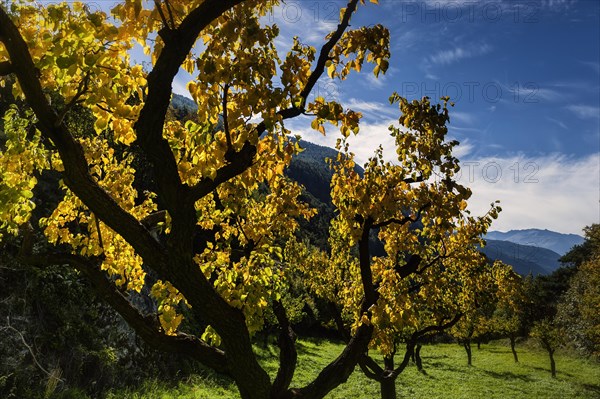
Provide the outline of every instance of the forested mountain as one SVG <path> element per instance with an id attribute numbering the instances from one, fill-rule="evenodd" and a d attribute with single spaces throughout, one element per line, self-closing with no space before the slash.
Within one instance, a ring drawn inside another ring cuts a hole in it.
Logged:
<path id="1" fill-rule="evenodd" d="M 549 249 L 563 256 L 567 252 L 575 245 L 583 244 L 584 237 L 574 234 L 564 234 L 544 229 L 525 229 L 523 230 L 511 230 L 506 232 L 492 231 L 487 234 L 486 238 L 494 240 L 499 240 L 511 242 L 522 245 L 534 246 Z"/>
<path id="2" fill-rule="evenodd" d="M 507 264 L 512 265 L 514 270 L 521 275 L 526 275 L 530 273 L 534 275 L 542 274 L 544 275 L 549 274 L 561 266 L 559 261 L 560 255 L 553 251 L 536 246 L 516 244 L 508 241 L 486 239 L 487 245 L 481 250 L 487 257 L 494 260 L 500 260 Z"/>

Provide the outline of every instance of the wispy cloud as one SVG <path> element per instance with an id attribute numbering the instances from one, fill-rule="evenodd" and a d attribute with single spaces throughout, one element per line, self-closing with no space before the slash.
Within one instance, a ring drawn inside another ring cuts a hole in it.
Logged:
<path id="1" fill-rule="evenodd" d="M 600 63 L 596 61 L 595 62 L 581 61 L 581 64 L 587 67 L 588 67 L 598 74 L 600 74 Z"/>
<path id="2" fill-rule="evenodd" d="M 537 157 L 530 157 L 523 155 L 490 158 L 464 159 L 462 163 L 463 167 L 460 181 L 471 188 L 474 194 L 469 203 L 469 208 L 475 214 L 481 214 L 487 211 L 491 202 L 500 200 L 503 211 L 493 225 L 494 230 L 505 230 L 536 227 L 567 233 L 581 233 L 582 227 L 600 221 L 600 209 L 598 195 L 600 184 L 600 155 L 596 154 L 585 157 L 577 158 L 554 154 Z"/>
<path id="3" fill-rule="evenodd" d="M 368 122 L 386 120 L 397 120 L 399 115 L 398 107 L 392 105 L 374 101 L 366 101 L 355 98 L 351 98 L 346 102 L 344 102 L 344 106 L 363 114 L 363 119 Z"/>
<path id="4" fill-rule="evenodd" d="M 576 116 L 582 119 L 595 119 L 600 118 L 600 107 L 596 106 L 583 105 L 579 104 L 580 105 L 570 105 L 566 107 L 569 111 L 573 112 Z"/>
<path id="5" fill-rule="evenodd" d="M 529 156 L 524 154 L 490 157 L 478 157 L 475 144 L 466 139 L 455 149 L 454 154 L 461 160 L 462 172 L 459 178 L 459 182 L 471 188 L 474 194 L 469 203 L 469 208 L 475 216 L 483 214 L 489 209 L 490 202 L 500 200 L 503 211 L 493 225 L 494 230 L 506 230 L 531 227 L 544 228 L 565 233 L 580 233 L 583 227 L 600 220 L 600 209 L 598 195 L 600 184 L 600 153 L 582 157 L 569 157 L 558 153 L 538 156 Z M 350 138 L 350 149 L 356 156 L 357 163 L 362 164 L 372 156 L 375 149 L 381 144 L 384 150 L 384 158 L 393 161 L 395 157 L 394 139 L 390 136 L 388 128 L 390 124 L 398 125 L 395 119 L 386 120 L 381 118 L 379 123 L 363 123 L 359 134 Z M 291 131 L 295 134 L 299 134 L 306 140 L 322 145 L 333 147 L 340 136 L 336 128 L 327 125 L 327 135 L 323 136 L 309 128 L 310 121 L 307 117 L 304 122 L 295 121 Z M 353 100 L 349 103 L 361 106 L 363 110 L 373 111 L 377 104 Z"/>
<path id="6" fill-rule="evenodd" d="M 492 47 L 485 43 L 475 45 L 468 47 L 463 47 L 463 46 L 448 50 L 443 50 L 429 57 L 429 59 L 433 64 L 446 65 L 461 61 L 461 60 L 480 56 L 488 53 L 492 51 Z"/>
<path id="7" fill-rule="evenodd" d="M 475 119 L 474 115 L 469 113 L 457 111 L 452 111 L 450 114 L 451 122 L 455 122 L 470 125 L 472 125 L 475 120 Z"/>
<path id="8" fill-rule="evenodd" d="M 567 125 L 561 121 L 558 120 L 550 117 L 548 117 L 547 120 L 560 127 L 563 129 L 568 129 Z"/>

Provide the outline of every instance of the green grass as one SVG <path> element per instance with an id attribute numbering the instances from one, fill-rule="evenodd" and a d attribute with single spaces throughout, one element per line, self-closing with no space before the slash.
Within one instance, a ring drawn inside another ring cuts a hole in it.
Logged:
<path id="1" fill-rule="evenodd" d="M 517 348 L 520 362 L 515 364 L 508 346 L 502 341 L 482 346 L 480 350 L 473 348 L 473 367 L 466 366 L 466 354 L 461 346 L 449 344 L 424 346 L 421 352 L 426 375 L 419 373 L 412 364 L 397 379 L 398 398 L 435 398 L 452 399 L 467 398 L 504 399 L 508 398 L 571 399 L 577 398 L 586 399 L 600 398 L 600 363 L 560 352 L 555 355 L 558 374 L 556 379 L 550 378 L 548 354 L 538 349 L 522 346 Z M 229 380 L 208 372 L 204 375 L 196 375 L 170 386 L 156 381 L 150 381 L 134 391 L 119 391 L 108 395 L 109 399 L 188 399 L 239 398 L 234 384 Z M 299 363 L 292 386 L 299 386 L 313 379 L 328 362 L 336 357 L 341 349 L 341 345 L 321 340 L 298 340 Z M 346 384 L 339 386 L 326 398 L 333 399 L 372 399 L 380 396 L 377 382 L 367 379 L 357 368 Z M 257 353 L 263 360 L 263 364 L 273 376 L 276 371 L 277 348 L 271 347 L 265 349 L 257 348 Z"/>

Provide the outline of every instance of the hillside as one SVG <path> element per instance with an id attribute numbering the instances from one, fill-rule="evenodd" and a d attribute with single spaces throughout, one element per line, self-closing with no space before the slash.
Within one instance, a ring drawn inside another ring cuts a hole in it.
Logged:
<path id="1" fill-rule="evenodd" d="M 575 234 L 564 234 L 548 230 L 536 229 L 526 229 L 522 230 L 511 230 L 506 232 L 492 231 L 487 234 L 486 239 L 499 240 L 511 242 L 522 245 L 534 246 L 548 249 L 562 255 L 569 251 L 575 245 L 583 244 L 583 237 Z"/>
<path id="2" fill-rule="evenodd" d="M 561 266 L 559 261 L 560 255 L 553 251 L 543 248 L 535 246 L 516 244 L 508 241 L 494 240 L 486 238 L 487 245 L 481 250 L 487 257 L 493 260 L 500 260 L 507 264 L 510 264 L 516 272 L 522 275 L 526 275 L 530 273 L 534 275 L 541 274 L 545 275 L 551 273 Z"/>

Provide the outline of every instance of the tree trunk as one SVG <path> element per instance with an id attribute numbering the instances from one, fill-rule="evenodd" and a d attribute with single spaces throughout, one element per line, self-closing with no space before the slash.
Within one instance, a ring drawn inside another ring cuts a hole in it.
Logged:
<path id="1" fill-rule="evenodd" d="M 472 357 L 471 344 L 470 340 L 467 340 L 463 342 L 463 346 L 465 349 L 467 354 L 468 366 L 472 366 Z"/>
<path id="2" fill-rule="evenodd" d="M 550 359 L 551 370 L 551 374 L 553 378 L 556 378 L 556 367 L 554 358 L 553 353 L 554 355 L 554 351 L 553 349 L 548 351 Z"/>
<path id="3" fill-rule="evenodd" d="M 395 399 L 397 398 L 396 387 L 396 383 L 395 385 L 396 378 L 383 378 L 380 383 L 381 395 L 381 399 Z"/>
<path id="4" fill-rule="evenodd" d="M 396 399 L 396 389 L 395 384 L 396 376 L 391 376 L 394 370 L 394 359 L 395 349 L 394 352 L 389 356 L 384 357 L 384 369 L 383 377 L 380 382 L 381 395 L 381 399 Z"/>
<path id="5" fill-rule="evenodd" d="M 512 336 L 510 337 L 510 341 L 511 351 L 512 351 L 515 363 L 518 363 L 518 357 L 517 353 L 515 349 L 515 342 L 516 340 L 514 336 Z"/>
<path id="6" fill-rule="evenodd" d="M 480 350 L 481 348 L 481 342 L 479 341 L 477 341 L 477 349 Z"/>
<path id="7" fill-rule="evenodd" d="M 422 346 L 423 345 L 417 344 L 415 349 L 414 354 L 415 363 L 419 372 L 426 374 L 422 366 L 422 360 L 420 356 L 420 353 Z"/>

